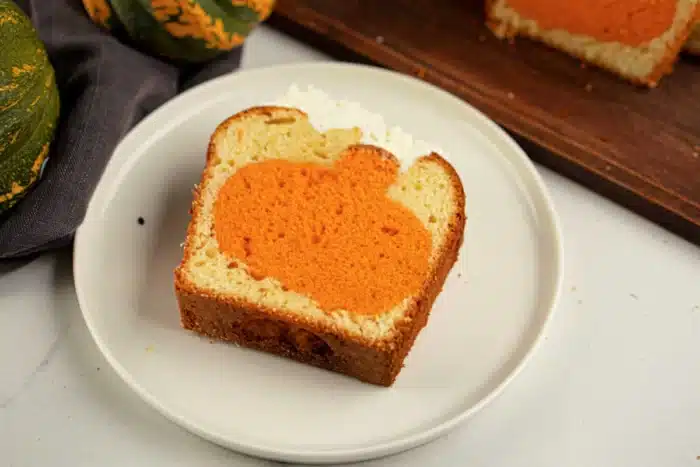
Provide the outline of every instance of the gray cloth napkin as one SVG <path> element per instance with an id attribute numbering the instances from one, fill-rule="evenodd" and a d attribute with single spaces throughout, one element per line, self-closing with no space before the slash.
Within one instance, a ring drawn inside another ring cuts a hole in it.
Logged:
<path id="1" fill-rule="evenodd" d="M 241 55 L 240 48 L 199 67 L 177 66 L 141 52 L 98 27 L 87 16 L 80 0 L 16 0 L 17 4 L 29 15 L 46 47 L 55 71 L 61 99 L 61 116 L 49 158 L 40 181 L 32 191 L 12 209 L 0 218 L 0 259 L 18 258 L 67 245 L 82 221 L 91 195 L 117 143 L 141 119 L 166 101 L 189 87 L 238 68 Z"/>

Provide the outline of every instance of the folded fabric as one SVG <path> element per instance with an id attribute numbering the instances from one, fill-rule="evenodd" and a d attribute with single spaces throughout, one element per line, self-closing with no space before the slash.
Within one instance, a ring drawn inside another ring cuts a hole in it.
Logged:
<path id="1" fill-rule="evenodd" d="M 177 66 L 144 53 L 124 43 L 92 22 L 84 10 L 81 0 L 16 0 L 17 4 L 28 14 L 44 43 L 55 71 L 61 99 L 61 115 L 48 162 L 39 183 L 13 208 L 0 218 L 0 259 L 16 258 L 67 245 L 82 221 L 90 198 L 117 143 L 142 118 L 172 97 L 194 85 L 237 69 L 239 65 L 242 49 L 238 48 L 201 66 Z"/>

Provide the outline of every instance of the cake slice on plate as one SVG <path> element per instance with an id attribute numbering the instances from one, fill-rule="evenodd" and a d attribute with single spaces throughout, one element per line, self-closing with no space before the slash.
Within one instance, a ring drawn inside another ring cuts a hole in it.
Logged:
<path id="1" fill-rule="evenodd" d="M 420 157 L 404 172 L 395 156 L 380 147 L 360 143 L 362 134 L 358 128 L 333 129 L 322 133 L 315 129 L 304 112 L 290 107 L 254 107 L 237 114 L 220 124 L 211 137 L 205 170 L 195 193 L 182 262 L 175 271 L 175 286 L 183 327 L 205 336 L 272 353 L 386 387 L 393 383 L 420 330 L 426 325 L 431 307 L 458 255 L 465 226 L 465 197 L 461 181 L 452 166 L 437 153 Z"/>

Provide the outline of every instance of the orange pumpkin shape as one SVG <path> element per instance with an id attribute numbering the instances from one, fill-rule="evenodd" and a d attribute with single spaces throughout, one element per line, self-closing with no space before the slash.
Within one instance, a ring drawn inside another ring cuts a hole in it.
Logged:
<path id="1" fill-rule="evenodd" d="M 283 160 L 270 160 L 247 165 L 239 169 L 223 185 L 214 206 L 215 234 L 223 253 L 246 262 L 253 277 L 275 277 L 287 288 L 315 299 L 324 310 L 343 309 L 362 314 L 372 314 L 386 312 L 400 303 L 403 298 L 417 292 L 426 279 L 432 246 L 430 233 L 410 209 L 387 196 L 387 189 L 397 178 L 399 166 L 394 157 L 375 147 L 355 146 L 346 150 L 332 166 Z"/>

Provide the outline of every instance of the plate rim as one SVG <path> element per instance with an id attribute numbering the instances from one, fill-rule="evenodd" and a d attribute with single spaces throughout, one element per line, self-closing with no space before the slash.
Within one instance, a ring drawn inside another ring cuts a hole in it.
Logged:
<path id="1" fill-rule="evenodd" d="M 83 221 L 76 231 L 73 252 L 73 279 L 78 303 L 84 320 L 94 342 L 109 364 L 124 382 L 144 401 L 166 418 L 202 438 L 236 452 L 270 460 L 322 464 L 365 461 L 399 453 L 430 442 L 450 431 L 477 413 L 498 397 L 522 371 L 532 359 L 545 336 L 559 303 L 563 286 L 564 268 L 563 237 L 559 218 L 549 191 L 534 163 L 512 137 L 490 118 L 467 102 L 434 85 L 407 74 L 372 65 L 341 62 L 308 62 L 274 65 L 233 71 L 193 87 L 167 101 L 140 121 L 121 139 L 111 154 L 115 154 L 134 140 L 140 140 L 142 145 L 159 136 L 159 131 L 144 139 L 139 136 L 151 122 L 161 118 L 187 96 L 203 94 L 223 81 L 242 79 L 246 80 L 246 76 L 278 72 L 293 75 L 295 70 L 304 69 L 308 71 L 330 69 L 351 73 L 385 74 L 387 78 L 422 88 L 436 98 L 448 99 L 463 107 L 483 126 L 497 136 L 502 148 L 506 149 L 524 165 L 516 178 L 526 180 L 522 175 L 527 175 L 533 185 L 528 191 L 539 195 L 541 212 L 551 236 L 549 251 L 554 257 L 550 260 L 554 282 L 552 292 L 545 300 L 546 311 L 540 325 L 530 343 L 526 346 L 519 360 L 494 388 L 469 407 L 425 429 L 371 445 L 330 450 L 308 449 L 293 450 L 235 441 L 210 432 L 160 403 L 157 397 L 142 387 L 139 383 L 111 352 L 91 318 L 82 285 L 82 258 L 88 246 L 82 239 L 105 200 L 111 199 L 113 190 L 119 186 L 119 173 L 128 169 L 138 158 L 126 159 L 119 166 L 111 156 L 92 194 Z M 169 120 L 188 119 L 188 113 L 173 113 Z M 104 184 L 107 175 L 111 175 L 112 183 Z"/>

